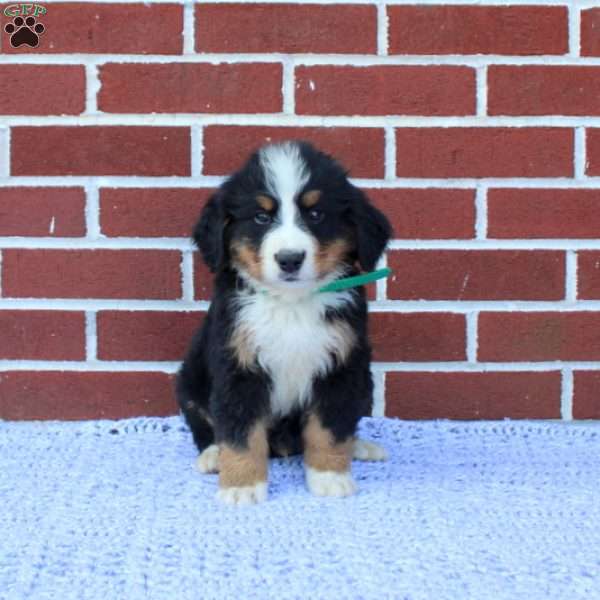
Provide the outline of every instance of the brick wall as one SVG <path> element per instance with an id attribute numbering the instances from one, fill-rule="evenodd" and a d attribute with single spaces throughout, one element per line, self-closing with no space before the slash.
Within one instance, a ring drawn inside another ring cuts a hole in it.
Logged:
<path id="1" fill-rule="evenodd" d="M 372 303 L 372 337 L 375 349 L 376 413 L 411 418 L 600 418 L 600 9 L 596 1 L 430 2 L 352 0 L 302 3 L 44 2 L 47 12 L 37 18 L 46 27 L 38 48 L 11 48 L 2 20 L 0 63 L 0 418 L 88 418 L 173 413 L 172 378 L 191 334 L 209 305 L 211 281 L 186 237 L 208 193 L 256 146 L 267 140 L 302 137 L 337 155 L 393 222 L 396 236 L 385 259 L 396 276 L 377 284 Z"/>

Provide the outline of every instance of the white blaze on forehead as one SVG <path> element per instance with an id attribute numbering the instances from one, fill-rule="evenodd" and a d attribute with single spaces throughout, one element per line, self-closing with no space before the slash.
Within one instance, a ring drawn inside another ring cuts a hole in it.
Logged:
<path id="1" fill-rule="evenodd" d="M 300 152 L 298 144 L 291 142 L 271 145 L 264 148 L 260 151 L 260 163 L 264 173 L 267 190 L 273 197 L 279 201 L 279 219 L 283 225 L 292 224 L 296 218 L 297 209 L 295 199 L 308 181 L 309 177 L 308 170 Z"/>
<path id="2" fill-rule="evenodd" d="M 315 263 L 316 243 L 312 235 L 302 226 L 296 200 L 309 180 L 310 173 L 301 155 L 299 145 L 291 142 L 267 146 L 260 151 L 260 163 L 263 171 L 267 192 L 278 201 L 277 217 L 274 225 L 264 237 L 260 250 L 264 282 L 275 283 L 280 281 L 282 272 L 275 258 L 278 252 L 284 250 L 303 252 L 305 257 L 297 276 L 298 281 L 314 281 L 317 272 Z"/>

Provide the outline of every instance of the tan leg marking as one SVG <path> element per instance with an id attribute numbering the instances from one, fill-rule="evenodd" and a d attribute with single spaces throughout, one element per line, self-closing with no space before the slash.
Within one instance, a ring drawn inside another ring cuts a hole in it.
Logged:
<path id="1" fill-rule="evenodd" d="M 243 449 L 235 448 L 223 443 L 220 448 L 219 462 L 220 472 L 219 484 L 221 488 L 251 486 L 267 480 L 268 460 L 268 446 L 266 429 L 263 423 L 258 423 L 251 431 L 248 437 L 248 447 Z"/>
<path id="2" fill-rule="evenodd" d="M 268 446 L 266 429 L 264 423 L 258 423 L 251 431 L 248 438 L 248 447 L 244 449 L 235 448 L 223 443 L 220 448 L 219 463 L 220 472 L 219 477 L 219 490 L 216 496 L 224 503 L 234 505 L 241 505 L 254 504 L 266 500 L 267 494 Z"/>
<path id="3" fill-rule="evenodd" d="M 310 415 L 303 432 L 305 447 L 304 455 L 307 486 L 312 493 L 318 496 L 344 497 L 353 494 L 357 489 L 350 473 L 350 467 L 354 444 L 354 438 L 349 438 L 346 442 L 336 443 L 331 433 L 323 427 L 319 419 L 314 415 Z"/>
<path id="4" fill-rule="evenodd" d="M 340 443 L 336 443 L 331 433 L 323 427 L 317 416 L 311 414 L 303 431 L 304 442 L 305 444 L 304 459 L 307 466 L 317 470 L 324 471 L 347 472 L 350 468 L 354 440 L 351 438 L 344 442 Z"/>

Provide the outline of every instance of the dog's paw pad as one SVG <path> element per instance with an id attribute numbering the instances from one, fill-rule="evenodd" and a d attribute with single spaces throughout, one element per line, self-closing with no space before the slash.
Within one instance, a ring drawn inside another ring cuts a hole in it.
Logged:
<path id="1" fill-rule="evenodd" d="M 355 483 L 350 473 L 346 472 L 341 473 L 333 471 L 319 471 L 310 467 L 306 467 L 306 479 L 309 490 L 314 494 L 318 496 L 344 497 L 354 494 L 357 488 Z"/>
<path id="2" fill-rule="evenodd" d="M 385 461 L 388 457 L 387 451 L 381 446 L 375 443 L 360 439 L 356 439 L 353 448 L 353 458 L 364 461 Z"/>
<path id="3" fill-rule="evenodd" d="M 196 461 L 196 468 L 203 473 L 218 473 L 219 469 L 218 466 L 219 450 L 218 446 L 213 444 L 204 449 L 198 457 Z"/>
<path id="4" fill-rule="evenodd" d="M 220 488 L 217 494 L 217 496 L 220 501 L 229 505 L 250 505 L 265 501 L 267 498 L 267 482 L 260 482 L 252 486 L 234 487 Z"/>

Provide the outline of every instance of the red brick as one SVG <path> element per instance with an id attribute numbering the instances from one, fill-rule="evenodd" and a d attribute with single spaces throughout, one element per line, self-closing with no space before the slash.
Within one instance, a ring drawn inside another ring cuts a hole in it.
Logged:
<path id="1" fill-rule="evenodd" d="M 574 371 L 574 378 L 573 407 L 573 417 L 576 419 L 600 419 L 600 371 Z"/>
<path id="2" fill-rule="evenodd" d="M 183 46 L 183 6 L 178 4 L 130 3 L 53 3 L 45 4 L 48 13 L 37 17 L 38 22 L 44 24 L 45 30 L 40 37 L 39 46 L 34 49 L 26 45 L 12 48 L 5 37 L 2 44 L 2 53 L 51 53 L 170 54 L 181 54 Z M 12 18 L 2 16 L 2 29 Z"/>
<path id="3" fill-rule="evenodd" d="M 377 283 L 374 282 L 367 284 L 365 286 L 366 293 L 366 297 L 368 301 L 375 301 L 377 296 L 377 289 L 376 284 Z"/>
<path id="4" fill-rule="evenodd" d="M 200 52 L 244 53 L 307 53 L 374 54 L 377 50 L 377 38 L 376 7 L 364 5 L 328 5 L 272 4 L 209 4 L 196 4 L 196 50 Z"/>
<path id="5" fill-rule="evenodd" d="M 600 312 L 484 312 L 479 315 L 478 358 L 482 361 L 511 361 L 600 360 Z"/>
<path id="6" fill-rule="evenodd" d="M 7 249 L 2 252 L 2 292 L 5 297 L 62 298 L 170 299 L 179 298 L 181 294 L 181 276 L 180 272 L 181 254 L 177 251 L 147 250 L 35 250 Z"/>
<path id="7" fill-rule="evenodd" d="M 190 133 L 188 127 L 102 126 L 78 127 L 43 126 L 39 127 L 14 127 L 11 131 L 11 175 L 108 175 L 185 176 L 190 174 Z"/>
<path id="8" fill-rule="evenodd" d="M 422 299 L 437 300 L 558 300 L 564 298 L 565 286 L 565 254 L 559 251 L 433 250 L 403 250 L 388 252 L 388 263 L 394 273 L 388 281 L 388 297 L 393 299 L 416 300 Z"/>
<path id="9" fill-rule="evenodd" d="M 586 141 L 587 145 L 586 156 L 586 174 L 592 176 L 600 176 L 600 128 L 590 129 L 592 128 L 586 130 Z"/>
<path id="10" fill-rule="evenodd" d="M 389 28 L 389 54 L 488 54 L 521 55 L 564 54 L 568 51 L 568 13 L 566 7 L 530 6 L 431 6 L 388 6 Z"/>
<path id="11" fill-rule="evenodd" d="M 573 176 L 574 131 L 568 128 L 536 127 L 509 128 L 503 127 L 451 127 L 447 128 L 400 128 L 396 130 L 397 152 L 397 172 L 400 177 L 544 177 Z"/>
<path id="12" fill-rule="evenodd" d="M 596 251 L 583 251 L 578 253 L 578 280 L 577 284 L 578 290 L 578 299 L 600 299 L 600 252 Z"/>
<path id="13" fill-rule="evenodd" d="M 369 316 L 369 335 L 373 348 L 373 360 L 388 362 L 398 361 L 415 362 L 444 361 L 457 361 L 466 359 L 466 326 L 464 316 L 459 314 L 430 312 L 420 313 L 371 312 Z"/>
<path id="14" fill-rule="evenodd" d="M 600 190 L 592 189 L 543 189 L 521 188 L 519 189 L 489 189 L 488 194 L 488 237 L 509 239 L 514 238 L 597 238 L 600 230 Z"/>
<path id="15" fill-rule="evenodd" d="M 40 65 L 0 65 L 0 114 L 7 115 L 57 115 L 66 114 L 73 115 L 80 114 L 85 108 L 85 72 L 83 66 L 75 65 Z"/>
<path id="16" fill-rule="evenodd" d="M 204 205 L 213 190 L 209 189 L 181 188 L 100 188 L 100 225 L 103 234 L 110 237 L 189 237 Z"/>
<path id="17" fill-rule="evenodd" d="M 83 188 L 45 187 L 0 187 L 0 236 L 41 236 L 70 237 L 84 236 L 86 232 L 85 219 L 85 197 Z"/>
<path id="18" fill-rule="evenodd" d="M 296 68 L 296 113 L 301 114 L 334 115 L 463 115 L 475 114 L 475 73 L 472 68 L 449 66 L 401 66 L 387 65 L 365 67 L 343 66 L 309 66 Z"/>
<path id="19" fill-rule="evenodd" d="M 600 115 L 600 67 L 560 66 L 489 66 L 488 71 L 488 114 L 493 115 Z"/>
<path id="20" fill-rule="evenodd" d="M 580 30 L 581 48 L 581 56 L 600 56 L 600 8 L 593 8 L 581 11 L 581 26 Z"/>
<path id="21" fill-rule="evenodd" d="M 386 416 L 410 420 L 437 419 L 475 420 L 484 419 L 560 419 L 561 391 L 561 375 L 559 371 L 545 372 L 391 372 L 386 374 Z"/>
<path id="22" fill-rule="evenodd" d="M 165 416 L 177 413 L 173 390 L 173 376 L 158 372 L 100 372 L 10 371 L 0 373 L 0 418 L 15 420 L 55 420 L 116 419 L 140 416 Z"/>
<path id="23" fill-rule="evenodd" d="M 364 190 L 376 206 L 386 214 L 392 225 L 395 238 L 404 239 L 466 239 L 475 237 L 475 191 L 467 189 L 396 189 L 380 188 Z"/>
<path id="24" fill-rule="evenodd" d="M 193 254 L 194 276 L 194 296 L 196 300 L 210 300 L 213 292 L 213 282 L 214 276 L 205 264 L 199 252 Z"/>
<path id="25" fill-rule="evenodd" d="M 182 360 L 194 333 L 202 322 L 204 313 L 198 312 L 123 311 L 100 311 L 97 316 L 98 348 L 98 358 L 102 360 L 165 361 L 178 361 Z"/>
<path id="26" fill-rule="evenodd" d="M 282 111 L 282 65 L 277 63 L 261 63 L 216 64 L 198 63 L 141 64 L 128 63 L 118 64 L 112 63 L 100 67 L 100 80 L 102 85 L 98 97 L 98 108 L 104 112 L 123 113 L 273 113 Z"/>
<path id="27" fill-rule="evenodd" d="M 329 127 L 325 128 L 310 127 L 210 126 L 204 129 L 204 173 L 210 175 L 225 175 L 241 167 L 251 152 L 266 143 L 294 139 L 302 139 L 313 143 L 320 149 L 336 157 L 351 171 L 351 176 L 370 178 L 384 177 L 384 133 L 382 129 L 368 128 Z"/>
<path id="28" fill-rule="evenodd" d="M 85 359 L 85 317 L 83 312 L 51 311 L 0 310 L 0 359 L 33 360 L 80 360 Z"/>

